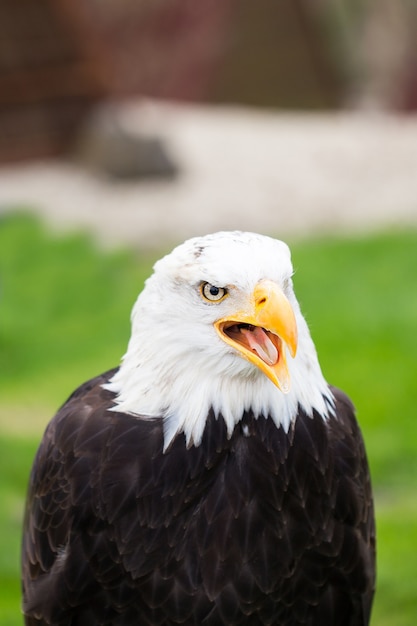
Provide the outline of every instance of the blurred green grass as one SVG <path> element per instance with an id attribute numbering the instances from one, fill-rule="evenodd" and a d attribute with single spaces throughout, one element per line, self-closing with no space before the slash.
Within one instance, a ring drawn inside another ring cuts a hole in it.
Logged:
<path id="1" fill-rule="evenodd" d="M 349 394 L 355 403 L 367 446 L 376 497 L 378 536 L 378 586 L 372 624 L 376 626 L 411 626 L 417 622 L 416 580 L 417 512 L 416 485 L 417 467 L 417 426 L 415 418 L 417 399 L 416 368 L 417 340 L 417 232 L 409 231 L 352 237 L 316 239 L 292 242 L 296 292 L 311 329 L 326 377 Z M 0 217 L 0 623 L 5 626 L 21 626 L 19 571 L 20 532 L 25 491 L 32 460 L 44 426 L 56 409 L 76 386 L 88 378 L 117 364 L 125 349 L 130 331 L 129 316 L 131 307 L 158 254 L 153 257 L 131 251 L 101 251 L 84 235 L 60 235 L 48 233 L 35 218 L 19 213 Z"/>

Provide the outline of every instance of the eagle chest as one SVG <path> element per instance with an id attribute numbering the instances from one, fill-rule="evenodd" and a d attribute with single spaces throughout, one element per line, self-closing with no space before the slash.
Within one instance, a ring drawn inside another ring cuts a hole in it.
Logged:
<path id="1" fill-rule="evenodd" d="M 286 593 L 294 595 L 297 584 L 307 584 L 297 574 L 300 564 L 328 530 L 329 514 L 319 515 L 324 503 L 317 501 L 329 488 L 323 484 L 322 467 L 309 462 L 306 452 L 293 452 L 294 429 L 288 435 L 267 419 L 250 420 L 246 418 L 236 429 L 230 440 L 223 431 L 223 419 L 209 425 L 201 445 L 187 450 L 181 436 L 164 457 L 166 481 L 165 488 L 139 501 L 142 518 L 147 517 L 149 526 L 144 532 L 149 557 L 149 546 L 155 545 L 151 578 L 153 590 L 166 588 L 166 580 L 174 579 L 187 596 L 202 592 L 210 602 L 233 592 L 236 605 L 248 603 L 257 605 L 268 597 L 277 601 Z M 313 517 L 318 521 L 314 528 Z M 160 522 L 156 523 L 158 511 Z"/>

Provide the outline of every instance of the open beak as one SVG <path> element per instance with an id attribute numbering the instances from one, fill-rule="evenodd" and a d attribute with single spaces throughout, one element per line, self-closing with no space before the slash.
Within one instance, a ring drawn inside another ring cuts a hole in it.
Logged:
<path id="1" fill-rule="evenodd" d="M 290 377 L 287 364 L 286 349 L 288 348 L 291 356 L 295 357 L 297 346 L 297 328 L 294 312 L 288 300 L 276 283 L 270 280 L 263 279 L 257 284 L 250 298 L 247 309 L 241 310 L 232 316 L 226 317 L 216 321 L 214 325 L 220 337 L 229 345 L 241 353 L 241 355 L 259 368 L 282 392 L 287 393 L 290 388 Z"/>

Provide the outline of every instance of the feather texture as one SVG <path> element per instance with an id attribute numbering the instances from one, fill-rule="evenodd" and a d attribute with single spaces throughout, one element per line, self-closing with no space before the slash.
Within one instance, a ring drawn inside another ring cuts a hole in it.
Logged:
<path id="1" fill-rule="evenodd" d="M 309 417 L 301 411 L 288 433 L 267 416 L 256 417 L 248 410 L 229 438 L 224 420 L 208 414 L 201 445 L 187 448 L 184 435 L 179 433 L 165 453 L 162 420 L 152 420 L 110 411 L 115 395 L 102 387 L 114 371 L 86 383 L 74 393 L 49 425 L 38 453 L 31 477 L 23 544 L 24 613 L 27 625 L 104 626 L 197 624 L 224 625 L 247 624 L 364 626 L 368 623 L 374 586 L 374 528 L 371 489 L 364 447 L 349 399 L 333 387 L 337 417 L 324 422 L 318 414 Z"/>

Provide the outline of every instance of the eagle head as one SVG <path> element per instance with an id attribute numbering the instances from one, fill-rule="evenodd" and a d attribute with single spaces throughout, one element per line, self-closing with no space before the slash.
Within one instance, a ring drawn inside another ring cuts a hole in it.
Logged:
<path id="1" fill-rule="evenodd" d="M 246 411 L 272 418 L 278 427 L 289 428 L 301 407 L 310 416 L 316 409 L 325 419 L 332 405 L 332 395 L 321 372 L 313 342 L 295 296 L 292 281 L 293 270 L 289 247 L 283 242 L 269 237 L 247 232 L 221 232 L 188 240 L 156 263 L 154 269 L 133 309 L 131 338 L 121 366 L 107 387 L 117 395 L 114 410 L 164 420 L 165 450 L 177 434 L 183 431 L 188 445 L 199 445 L 210 409 L 219 418 L 224 419 L 229 437 Z"/>

